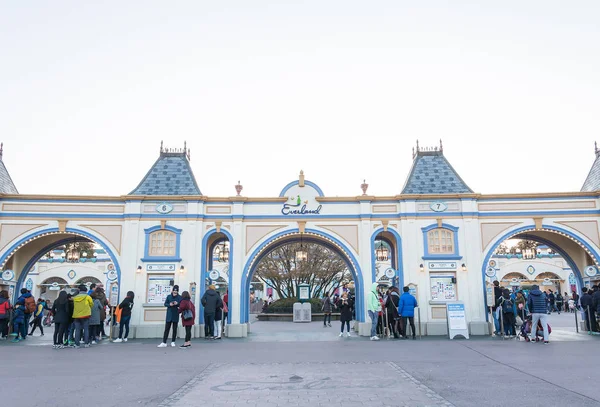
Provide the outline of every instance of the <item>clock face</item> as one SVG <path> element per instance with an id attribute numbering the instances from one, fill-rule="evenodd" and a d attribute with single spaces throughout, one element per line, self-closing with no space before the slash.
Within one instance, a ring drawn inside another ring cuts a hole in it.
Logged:
<path id="1" fill-rule="evenodd" d="M 167 214 L 173 211 L 173 207 L 171 204 L 167 203 L 161 203 L 157 205 L 156 210 L 158 213 L 163 214 Z"/>
<path id="2" fill-rule="evenodd" d="M 430 205 L 430 209 L 435 212 L 443 212 L 447 210 L 448 209 L 448 205 L 444 202 L 440 201 L 435 201 L 437 202 L 432 202 Z"/>

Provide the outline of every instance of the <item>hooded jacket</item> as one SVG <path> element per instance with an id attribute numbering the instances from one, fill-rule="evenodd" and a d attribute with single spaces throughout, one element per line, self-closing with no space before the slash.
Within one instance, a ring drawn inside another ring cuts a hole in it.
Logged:
<path id="1" fill-rule="evenodd" d="M 401 295 L 400 299 L 399 312 L 402 317 L 414 317 L 414 310 L 418 305 L 417 301 L 414 296 L 407 292 L 405 292 Z"/>
<path id="2" fill-rule="evenodd" d="M 73 297 L 74 306 L 73 313 L 73 319 L 77 319 L 90 318 L 91 314 L 91 310 L 94 305 L 93 301 L 89 295 L 85 291 Z"/>
<path id="3" fill-rule="evenodd" d="M 212 313 L 216 313 L 217 308 L 222 307 L 222 300 L 219 294 L 214 290 L 210 289 L 206 291 L 201 300 L 201 303 L 204 308 L 204 312 L 209 314 Z"/>
<path id="4" fill-rule="evenodd" d="M 546 297 L 545 293 L 538 289 L 535 289 L 530 291 L 529 295 L 528 304 L 529 311 L 532 313 L 540 313 L 544 314 L 547 312 Z"/>
<path id="5" fill-rule="evenodd" d="M 108 305 L 108 301 L 105 293 L 103 289 L 101 288 L 97 288 L 91 296 L 92 300 L 98 299 L 99 300 L 102 307 L 100 313 L 100 320 L 105 322 L 106 318 L 106 311 L 105 307 Z"/>
<path id="6" fill-rule="evenodd" d="M 99 325 L 101 324 L 101 320 L 100 318 L 102 306 L 99 300 L 97 298 L 93 300 L 93 305 L 91 311 L 91 315 L 89 320 L 89 324 L 92 325 Z"/>
<path id="7" fill-rule="evenodd" d="M 31 301 L 27 299 L 33 298 L 32 297 L 32 294 L 29 292 L 27 292 L 18 297 L 17 301 L 16 303 L 23 306 L 23 312 L 28 315 L 32 314 L 29 312 L 28 311 L 26 306 L 25 306 L 27 301 Z M 35 299 L 33 302 L 34 302 L 35 305 Z M 37 308 L 37 303 L 36 306 Z"/>
<path id="8" fill-rule="evenodd" d="M 25 322 L 24 305 L 20 305 L 14 308 L 13 324 L 22 324 Z"/>
<path id="9" fill-rule="evenodd" d="M 379 297 L 377 291 L 378 283 L 373 283 L 372 286 L 368 299 L 368 310 L 374 312 L 378 313 L 377 312 L 381 311 L 381 305 L 379 301 Z"/>
<path id="10" fill-rule="evenodd" d="M 59 299 L 55 300 L 52 307 L 52 312 L 54 316 L 53 320 L 56 325 L 57 323 L 64 324 L 68 324 L 70 320 L 70 316 L 71 316 L 73 312 L 71 306 L 72 308 L 72 303 L 65 298 L 65 303 L 59 303 L 60 297 L 59 295 Z"/>

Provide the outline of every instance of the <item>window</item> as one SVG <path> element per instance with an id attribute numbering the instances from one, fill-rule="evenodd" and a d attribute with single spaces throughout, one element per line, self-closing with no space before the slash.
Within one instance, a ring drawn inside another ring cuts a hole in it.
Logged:
<path id="1" fill-rule="evenodd" d="M 149 251 L 148 249 L 149 256 L 174 256 L 176 247 L 176 236 L 173 232 L 165 230 L 160 230 L 150 234 L 149 245 Z"/>
<path id="2" fill-rule="evenodd" d="M 437 228 L 428 232 L 429 254 L 454 254 L 454 232 L 450 230 L 441 228 Z"/>
<path id="3" fill-rule="evenodd" d="M 161 262 L 166 261 L 177 262 L 181 261 L 180 254 L 181 229 L 178 229 L 171 226 L 155 226 L 144 230 L 147 237 L 146 238 L 144 250 L 144 256 L 140 261 L 147 262 Z"/>

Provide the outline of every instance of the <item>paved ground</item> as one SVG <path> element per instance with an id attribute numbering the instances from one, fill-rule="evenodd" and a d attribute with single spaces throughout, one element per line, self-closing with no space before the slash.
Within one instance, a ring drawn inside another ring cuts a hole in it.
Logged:
<path id="1" fill-rule="evenodd" d="M 549 345 L 485 338 L 457 341 L 427 338 L 415 341 L 390 340 L 371 342 L 363 338 L 337 338 L 337 328 L 324 328 L 318 323 L 302 326 L 319 337 L 327 335 L 329 340 L 283 342 L 282 338 L 211 341 L 197 340 L 189 350 L 174 348 L 158 349 L 154 340 L 135 340 L 120 344 L 107 343 L 87 349 L 53 350 L 46 339 L 37 337 L 25 344 L 0 343 L 0 359 L 3 363 L 1 392 L 3 405 L 69 405 L 81 400 L 98 400 L 96 404 L 104 406 L 142 405 L 155 406 L 338 406 L 435 406 L 444 405 L 467 406 L 538 406 L 543 405 L 600 406 L 600 387 L 596 385 L 600 338 L 569 331 L 568 317 L 552 315 L 553 340 Z M 256 326 L 256 337 L 270 335 Z M 289 324 L 287 329 L 296 330 L 299 324 Z"/>

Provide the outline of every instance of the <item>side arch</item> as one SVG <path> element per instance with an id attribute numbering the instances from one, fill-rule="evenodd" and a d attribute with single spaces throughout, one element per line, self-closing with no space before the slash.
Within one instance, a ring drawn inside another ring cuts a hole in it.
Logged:
<path id="1" fill-rule="evenodd" d="M 210 248 L 208 247 L 208 243 L 211 236 L 218 233 L 221 233 L 225 235 L 229 242 L 229 259 L 228 280 L 229 288 L 231 288 L 232 282 L 234 255 L 234 242 L 233 237 L 226 229 L 221 228 L 219 232 L 214 228 L 205 233 L 202 242 L 200 279 L 199 283 L 200 285 L 198 303 L 200 305 L 200 301 L 206 290 L 205 283 L 209 270 L 212 269 L 212 254 L 214 246 L 225 239 L 217 239 L 212 243 Z M 200 312 L 199 319 L 200 323 L 204 325 L 204 313 Z M 231 324 L 232 313 L 229 311 L 227 324 Z M 231 301 L 226 305 L 230 308 Z"/>
<path id="2" fill-rule="evenodd" d="M 392 257 L 392 267 L 398 270 L 399 285 L 400 285 L 399 289 L 402 290 L 404 283 L 403 263 L 402 252 L 402 239 L 399 233 L 393 228 L 388 226 L 386 231 L 392 234 L 396 241 L 395 245 L 383 235 L 382 238 L 391 247 L 395 247 L 395 256 Z M 376 273 L 375 268 L 376 264 L 375 251 L 375 242 L 378 235 L 384 232 L 384 228 L 382 227 L 374 231 L 371 237 L 371 250 L 370 254 L 371 258 L 372 276 L 371 284 L 376 281 Z"/>
<path id="3" fill-rule="evenodd" d="M 316 243 L 324 246 L 338 254 L 343 259 L 354 278 L 355 284 L 356 301 L 355 305 L 356 311 L 356 317 L 359 322 L 365 322 L 364 297 L 364 293 L 365 287 L 361 268 L 359 263 L 353 253 L 343 241 L 329 233 L 320 230 L 307 228 L 302 234 L 303 241 Z M 300 232 L 298 228 L 294 228 L 279 232 L 271 236 L 264 241 L 254 250 L 245 263 L 242 276 L 241 293 L 240 318 L 241 323 L 247 323 L 249 320 L 249 299 L 250 283 L 256 267 L 259 264 L 263 257 L 273 250 L 285 244 L 298 240 L 300 236 Z"/>

